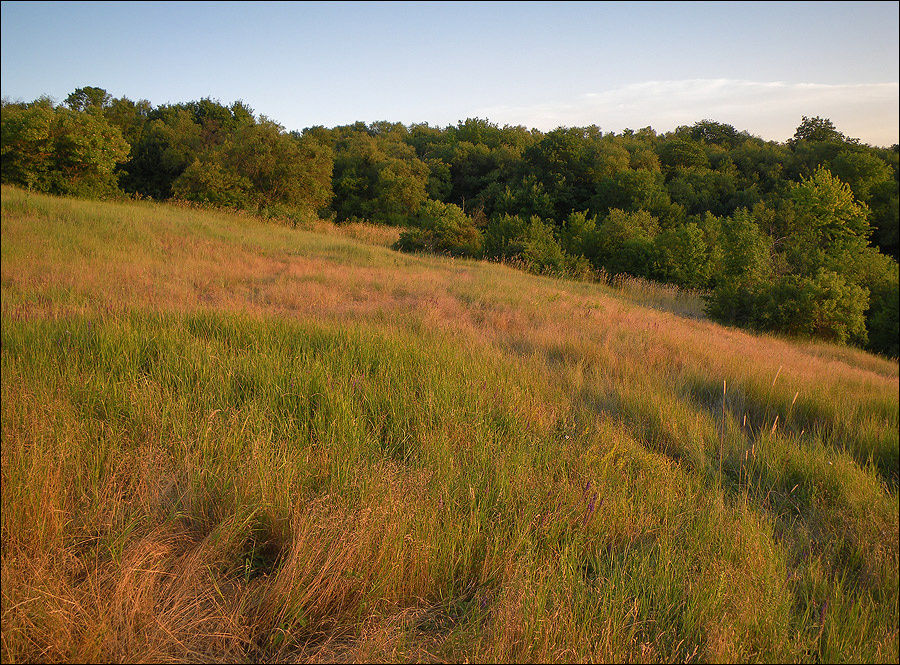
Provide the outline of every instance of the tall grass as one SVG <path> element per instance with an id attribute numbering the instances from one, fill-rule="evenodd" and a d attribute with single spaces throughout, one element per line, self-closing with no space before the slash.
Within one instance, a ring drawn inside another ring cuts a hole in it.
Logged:
<path id="1" fill-rule="evenodd" d="M 696 289 L 689 289 L 681 288 L 675 285 L 655 282 L 646 279 L 625 274 L 619 274 L 611 276 L 600 273 L 600 282 L 610 287 L 617 296 L 643 306 L 670 312 L 686 317 L 698 319 L 706 318 L 703 291 Z"/>
<path id="2" fill-rule="evenodd" d="M 756 336 L 659 309 L 645 309 L 613 287 L 529 276 L 495 264 L 399 255 L 377 243 L 259 223 L 253 219 L 146 203 L 102 204 L 45 197 L 2 189 L 2 654 L 4 662 L 100 660 L 628 661 L 896 661 L 898 657 L 898 365 L 857 351 Z"/>

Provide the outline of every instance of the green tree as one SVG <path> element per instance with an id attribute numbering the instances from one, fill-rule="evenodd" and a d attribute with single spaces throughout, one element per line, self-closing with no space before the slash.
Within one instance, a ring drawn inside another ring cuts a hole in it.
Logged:
<path id="1" fill-rule="evenodd" d="M 841 150 L 830 163 L 830 170 L 838 177 L 849 185 L 857 199 L 867 204 L 870 210 L 869 220 L 873 228 L 874 240 L 883 251 L 897 258 L 898 250 L 897 236 L 900 217 L 898 210 L 898 183 L 895 170 L 873 150 L 866 146 L 853 146 Z"/>
<path id="2" fill-rule="evenodd" d="M 100 196 L 118 191 L 115 167 L 126 159 L 130 149 L 119 129 L 108 122 L 100 114 L 74 111 L 63 107 L 54 108 L 48 100 L 39 100 L 35 103 L 22 105 L 4 104 L 2 114 L 2 161 L 3 181 L 57 194 Z"/>
<path id="3" fill-rule="evenodd" d="M 537 143 L 527 150 L 524 156 L 529 174 L 535 175 L 552 202 L 554 219 L 563 220 L 571 211 L 587 209 L 597 186 L 595 156 L 597 151 L 596 146 L 602 136 L 598 127 L 592 126 L 584 128 L 558 128 L 548 133 Z"/>
<path id="4" fill-rule="evenodd" d="M 849 281 L 843 275 L 821 267 L 813 276 L 790 274 L 781 277 L 762 292 L 757 304 L 759 310 L 754 321 L 758 327 L 804 337 L 814 337 L 841 343 L 852 342 L 863 346 L 867 341 L 865 318 L 869 296 L 868 290 Z"/>
<path id="5" fill-rule="evenodd" d="M 598 244 L 597 233 L 597 217 L 589 216 L 586 211 L 569 213 L 561 232 L 561 244 L 565 252 L 573 256 L 584 256 L 593 263 L 597 261 L 596 253 Z"/>
<path id="6" fill-rule="evenodd" d="M 86 111 L 90 109 L 101 110 L 107 108 L 112 100 L 112 96 L 105 89 L 97 87 L 87 86 L 82 88 L 78 88 L 73 92 L 68 95 L 64 103 L 71 109 L 75 111 Z"/>
<path id="7" fill-rule="evenodd" d="M 240 125 L 223 144 L 210 146 L 183 171 L 172 185 L 173 194 L 180 198 L 236 208 L 252 208 L 259 213 L 292 218 L 314 216 L 331 202 L 332 148 L 318 142 L 315 138 L 289 134 L 278 124 L 261 117 L 257 123 Z"/>
<path id="8" fill-rule="evenodd" d="M 402 232 L 393 248 L 403 251 L 421 251 L 465 257 L 480 257 L 483 252 L 483 236 L 472 220 L 457 205 L 428 200 L 423 203 L 412 220 L 414 226 Z"/>
<path id="9" fill-rule="evenodd" d="M 587 208 L 597 214 L 606 214 L 614 209 L 636 212 L 642 210 L 649 212 L 658 218 L 665 218 L 668 224 L 677 222 L 683 214 L 683 209 L 673 207 L 669 194 L 664 185 L 662 174 L 644 169 L 626 169 L 618 172 L 600 182 Z"/>
<path id="10" fill-rule="evenodd" d="M 566 276 L 569 272 L 571 262 L 562 249 L 554 235 L 552 227 L 537 217 L 532 217 L 524 227 L 521 242 L 521 248 L 517 255 L 517 259 L 527 270 L 539 274 Z"/>
<path id="11" fill-rule="evenodd" d="M 662 144 L 659 150 L 660 161 L 667 170 L 685 169 L 695 167 L 709 167 L 709 160 L 701 144 L 689 138 L 675 136 Z"/>
<path id="12" fill-rule="evenodd" d="M 249 180 L 224 167 L 220 162 L 214 159 L 203 162 L 197 157 L 174 182 L 172 188 L 173 196 L 178 199 L 203 203 L 224 207 L 245 208 L 250 204 L 252 184 Z"/>
<path id="13" fill-rule="evenodd" d="M 856 258 L 853 274 L 853 281 L 869 291 L 869 299 L 868 308 L 865 313 L 869 349 L 896 358 L 898 354 L 898 328 L 900 324 L 898 317 L 898 281 L 900 274 L 897 261 L 879 252 L 872 246 L 865 248 Z"/>
<path id="14" fill-rule="evenodd" d="M 149 116 L 140 140 L 133 148 L 130 159 L 124 166 L 125 173 L 122 177 L 122 189 L 159 199 L 171 198 L 173 184 L 186 168 L 202 155 L 205 148 L 201 132 L 201 126 L 195 121 L 193 113 L 187 108 L 174 106 L 155 109 Z"/>
<path id="15" fill-rule="evenodd" d="M 357 131 L 338 142 L 335 153 L 333 184 L 334 196 L 333 205 L 338 221 L 364 219 L 372 222 L 398 225 L 406 222 L 415 215 L 426 198 L 426 188 L 429 172 L 427 165 L 416 157 L 414 149 L 406 143 L 373 137 Z"/>
<path id="16" fill-rule="evenodd" d="M 740 133 L 731 125 L 706 119 L 696 122 L 692 127 L 679 127 L 674 134 L 685 134 L 693 140 L 707 144 L 717 145 L 732 149 L 742 143 L 747 137 L 747 133 Z"/>
<path id="17" fill-rule="evenodd" d="M 703 231 L 694 221 L 684 225 L 664 231 L 655 238 L 653 244 L 654 263 L 652 273 L 656 279 L 689 288 L 702 288 L 707 286 L 712 273 L 708 247 L 705 240 Z"/>
<path id="18" fill-rule="evenodd" d="M 56 114 L 51 101 L 46 97 L 34 102 L 13 104 L 4 101 L 0 115 L 0 131 L 2 137 L 2 179 L 4 183 L 16 184 L 48 192 L 49 185 L 48 179 L 51 168 L 52 146 L 52 128 Z"/>
<path id="19" fill-rule="evenodd" d="M 742 325 L 760 325 L 758 304 L 763 294 L 770 288 L 773 275 L 772 260 L 773 241 L 761 228 L 752 213 L 744 208 L 738 210 L 733 216 L 722 221 L 719 239 L 721 258 L 718 271 L 712 275 L 714 286 L 706 298 L 706 312 L 712 319 Z M 763 212 L 758 208 L 757 213 Z"/>
<path id="20" fill-rule="evenodd" d="M 846 140 L 845 135 L 838 131 L 830 119 L 824 118 L 818 116 L 808 117 L 804 115 L 801 120 L 801 124 L 797 128 L 793 137 L 790 142 L 795 144 L 801 141 L 820 141 L 841 143 Z"/>
<path id="21" fill-rule="evenodd" d="M 653 267 L 653 242 L 659 232 L 659 223 L 657 218 L 644 210 L 632 212 L 614 208 L 598 226 L 593 238 L 589 235 L 586 241 L 595 240 L 593 245 L 585 244 L 585 256 L 591 257 L 595 267 L 604 269 L 611 274 L 627 273 L 638 276 L 650 277 Z"/>
<path id="22" fill-rule="evenodd" d="M 896 261 L 900 256 L 900 193 L 896 179 L 875 184 L 870 190 L 870 197 L 869 202 L 874 239 L 880 249 L 885 253 L 892 256 Z"/>
<path id="23" fill-rule="evenodd" d="M 873 187 L 883 182 L 890 182 L 892 178 L 891 169 L 886 163 L 871 152 L 863 148 L 845 148 L 840 151 L 831 162 L 829 169 L 834 175 L 849 185 L 855 197 L 861 201 L 866 202 L 870 200 Z"/>
<path id="24" fill-rule="evenodd" d="M 493 196 L 493 214 L 520 216 L 526 219 L 535 216 L 545 219 L 551 218 L 556 213 L 550 196 L 535 176 L 528 175 L 513 184 L 504 186 L 500 190 L 500 183 L 497 184 L 498 193 Z"/>
<path id="25" fill-rule="evenodd" d="M 152 108 L 149 100 L 141 100 L 136 103 L 124 97 L 110 101 L 103 111 L 104 117 L 112 124 L 118 127 L 122 133 L 124 139 L 128 142 L 130 146 L 134 146 L 139 142 Z"/>
<path id="26" fill-rule="evenodd" d="M 331 149 L 311 139 L 296 138 L 285 132 L 282 126 L 262 116 L 257 123 L 244 125 L 238 128 L 225 147 L 226 162 L 233 170 L 251 183 L 252 198 L 258 210 L 276 209 L 301 210 L 311 215 L 328 205 L 331 199 L 331 180 L 333 164 Z"/>
<path id="27" fill-rule="evenodd" d="M 485 233 L 485 254 L 491 258 L 502 260 L 507 260 L 519 254 L 521 250 L 520 242 L 524 235 L 527 219 L 517 215 L 504 213 L 495 215 L 488 223 Z"/>
<path id="28" fill-rule="evenodd" d="M 792 215 L 783 251 L 792 271 L 798 274 L 812 276 L 822 267 L 838 273 L 846 273 L 850 268 L 854 256 L 859 254 L 867 244 L 871 231 L 868 221 L 868 208 L 854 198 L 852 190 L 823 167 L 819 167 L 812 176 L 793 186 L 789 191 L 786 202 Z"/>

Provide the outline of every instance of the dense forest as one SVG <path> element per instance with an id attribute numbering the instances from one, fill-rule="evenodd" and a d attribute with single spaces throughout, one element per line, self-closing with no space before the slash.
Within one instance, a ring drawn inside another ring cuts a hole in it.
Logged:
<path id="1" fill-rule="evenodd" d="M 92 197 L 123 196 L 182 201 L 245 210 L 295 223 L 313 216 L 403 226 L 397 249 L 506 261 L 538 273 L 586 279 L 623 273 L 704 291 L 709 315 L 719 321 L 755 329 L 850 343 L 894 357 L 898 356 L 898 145 L 876 148 L 844 135 L 827 118 L 803 117 L 792 139 L 780 144 L 707 119 L 660 135 L 650 128 L 605 134 L 597 126 L 561 128 L 546 132 L 471 118 L 446 128 L 386 122 L 289 131 L 239 101 L 227 106 L 211 99 L 155 107 L 148 102 L 114 98 L 100 87 L 79 88 L 58 106 L 46 97 L 28 103 L 2 101 L 2 181 L 53 194 Z"/>

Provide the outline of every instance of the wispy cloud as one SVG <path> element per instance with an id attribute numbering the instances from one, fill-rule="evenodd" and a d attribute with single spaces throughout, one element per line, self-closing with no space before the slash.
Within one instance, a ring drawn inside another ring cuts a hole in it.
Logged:
<path id="1" fill-rule="evenodd" d="M 667 131 L 705 118 L 727 123 L 767 139 L 784 140 L 792 136 L 803 115 L 828 117 L 844 133 L 875 145 L 888 145 L 898 142 L 898 125 L 900 121 L 900 87 L 897 82 L 856 84 L 832 84 L 768 82 L 727 79 L 691 79 L 636 83 L 607 91 L 587 93 L 573 99 L 526 106 L 496 106 L 479 109 L 478 115 L 500 123 L 521 124 L 546 130 L 562 125 L 577 126 L 596 124 L 606 131 L 620 131 L 628 127 L 636 129 L 649 125 L 658 131 Z"/>

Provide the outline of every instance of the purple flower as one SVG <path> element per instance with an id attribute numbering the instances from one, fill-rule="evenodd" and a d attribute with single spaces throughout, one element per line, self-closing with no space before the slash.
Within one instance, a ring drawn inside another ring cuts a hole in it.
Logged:
<path id="1" fill-rule="evenodd" d="M 588 507 L 588 510 L 589 514 L 593 514 L 597 497 L 598 496 L 596 492 L 595 492 L 590 500 Z"/>

